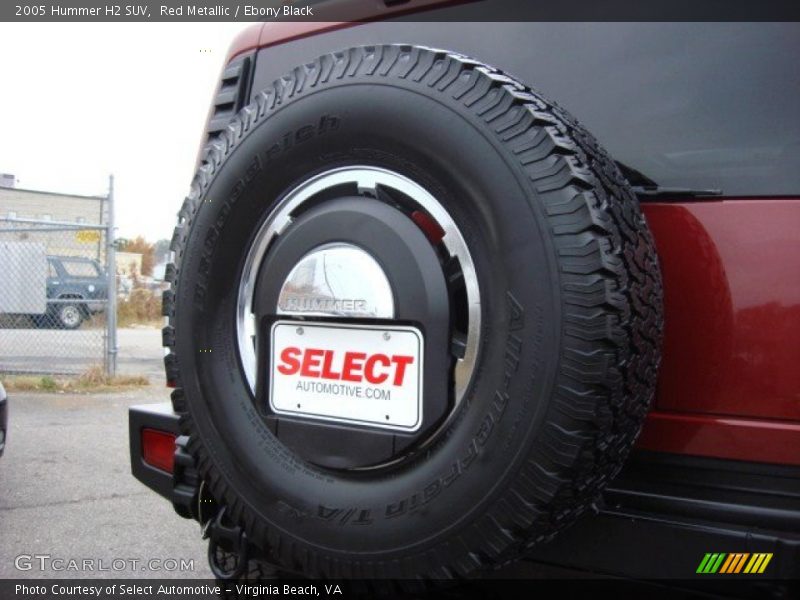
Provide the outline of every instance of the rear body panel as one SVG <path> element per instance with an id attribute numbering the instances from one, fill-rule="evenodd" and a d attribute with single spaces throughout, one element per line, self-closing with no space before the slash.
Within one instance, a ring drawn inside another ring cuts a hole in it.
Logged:
<path id="1" fill-rule="evenodd" d="M 649 203 L 643 207 L 656 239 L 664 279 L 667 311 L 663 363 L 657 401 L 658 410 L 778 420 L 797 420 L 800 413 L 800 314 L 800 200 L 736 200 L 671 204 Z"/>
<path id="2" fill-rule="evenodd" d="M 800 465 L 800 340 L 800 199 L 734 199 L 730 200 L 643 204 L 645 213 L 655 238 L 664 279 L 665 299 L 665 331 L 663 355 L 656 400 L 638 445 L 652 450 L 764 462 Z"/>

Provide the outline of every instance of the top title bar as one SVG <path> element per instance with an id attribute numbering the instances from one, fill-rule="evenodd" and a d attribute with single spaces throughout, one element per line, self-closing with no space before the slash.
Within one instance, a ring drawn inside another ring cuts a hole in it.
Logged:
<path id="1" fill-rule="evenodd" d="M 0 3 L 0 21 L 15 22 L 121 22 L 318 21 L 353 22 L 392 19 L 435 22 L 474 21 L 488 22 L 561 21 L 800 21 L 800 2 L 789 0 L 574 0 L 568 2 L 555 2 L 548 0 L 224 0 L 167 4 L 140 3 L 116 4 L 101 0 L 62 0 L 53 2 L 33 1 Z"/>

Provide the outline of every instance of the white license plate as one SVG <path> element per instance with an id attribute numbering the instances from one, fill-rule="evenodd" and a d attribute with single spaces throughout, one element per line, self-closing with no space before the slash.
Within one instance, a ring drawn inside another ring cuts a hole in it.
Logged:
<path id="1" fill-rule="evenodd" d="M 309 323 L 293 321 L 278 321 L 272 324 L 269 369 L 269 404 L 274 413 L 412 432 L 420 427 L 422 419 L 423 338 L 418 329 L 404 326 L 388 327 L 382 326 Z"/>

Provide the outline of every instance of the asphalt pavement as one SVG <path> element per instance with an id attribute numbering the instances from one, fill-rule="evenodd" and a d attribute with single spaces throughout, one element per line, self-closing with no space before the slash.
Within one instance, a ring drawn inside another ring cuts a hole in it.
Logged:
<path id="1" fill-rule="evenodd" d="M 162 339 L 161 329 L 146 327 L 140 328 L 126 328 L 118 330 L 118 372 L 122 374 L 141 375 L 148 377 L 150 381 L 163 389 L 165 380 L 164 371 Z"/>
<path id="2" fill-rule="evenodd" d="M 104 333 L 102 329 L 84 327 L 77 330 L 21 329 L 0 329 L 0 372 L 81 372 L 93 364 L 103 364 Z M 163 355 L 160 329 L 148 327 L 135 328 L 122 328 L 118 330 L 118 372 L 123 374 L 144 375 L 154 382 L 163 382 Z"/>
<path id="3" fill-rule="evenodd" d="M 197 578 L 211 576 L 207 566 L 206 543 L 201 540 L 198 523 L 178 517 L 168 502 L 135 480 L 130 473 L 127 422 L 129 405 L 167 400 L 167 390 L 161 386 L 151 386 L 134 392 L 83 395 L 16 393 L 10 400 L 10 430 L 5 453 L 0 459 L 0 578 L 78 577 Z M 79 568 L 70 569 L 72 559 Z"/>

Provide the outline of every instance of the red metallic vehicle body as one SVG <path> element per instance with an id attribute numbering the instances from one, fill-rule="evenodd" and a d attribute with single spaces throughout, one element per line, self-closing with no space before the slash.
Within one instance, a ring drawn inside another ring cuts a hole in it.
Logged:
<path id="1" fill-rule="evenodd" d="M 800 228 L 800 199 L 731 199 L 722 201 L 647 204 L 643 207 L 655 236 L 665 283 L 665 331 L 664 352 L 655 407 L 649 415 L 638 446 L 660 451 L 783 464 L 800 465 L 800 342 Z"/>
<path id="2" fill-rule="evenodd" d="M 406 43 L 459 51 L 500 68 L 548 94 L 576 115 L 609 151 L 633 186 L 629 172 L 678 193 L 640 194 L 641 206 L 655 240 L 664 288 L 664 339 L 656 395 L 635 448 L 619 475 L 606 488 L 591 514 L 549 541 L 531 549 L 529 559 L 599 573 L 635 578 L 692 577 L 704 552 L 775 552 L 771 577 L 797 577 L 800 554 L 800 318 L 800 192 L 793 171 L 800 142 L 786 136 L 769 146 L 784 123 L 763 110 L 765 98 L 782 110 L 790 134 L 800 122 L 791 101 L 774 90 L 800 84 L 774 75 L 766 65 L 785 49 L 779 43 L 766 52 L 757 43 L 779 38 L 786 47 L 796 32 L 772 23 L 748 30 L 743 24 L 710 24 L 708 40 L 696 24 L 561 24 L 505 23 L 503 44 L 483 34 L 485 24 L 454 17 L 450 28 L 402 21 L 409 5 L 369 6 L 360 2 L 342 2 L 362 10 L 345 20 L 260 23 L 243 30 L 230 47 L 205 129 L 210 142 L 258 92 L 304 61 L 346 48 L 383 43 Z M 193 519 L 200 495 L 192 457 L 171 405 L 154 409 L 134 407 L 129 415 L 133 475 L 171 501 L 179 515 Z M 153 431 L 175 435 L 177 449 L 167 470 L 157 465 L 170 461 L 169 445 L 153 442 Z M 737 76 L 744 59 L 754 83 L 742 78 L 738 90 L 729 90 L 725 77 Z M 746 128 L 750 137 L 739 141 L 735 117 L 761 111 Z M 415 3 L 414 9 L 464 4 L 432 0 Z M 699 66 L 691 76 L 682 74 L 688 56 Z M 565 33 L 587 45 L 571 53 L 578 44 L 562 41 Z M 530 58 L 544 54 L 546 59 L 532 67 Z M 728 183 L 716 194 L 716 176 Z M 595 64 L 594 50 L 606 52 Z M 649 157 L 638 149 L 656 148 Z M 740 46 L 742 56 L 728 58 Z"/>

